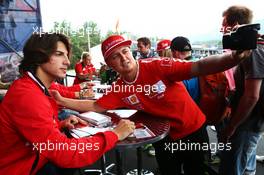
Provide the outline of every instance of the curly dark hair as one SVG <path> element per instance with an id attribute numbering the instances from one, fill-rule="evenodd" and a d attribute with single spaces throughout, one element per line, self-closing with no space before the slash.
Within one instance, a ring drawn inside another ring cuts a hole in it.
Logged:
<path id="1" fill-rule="evenodd" d="M 230 7 L 224 11 L 222 16 L 226 18 L 226 21 L 227 25 L 232 26 L 236 24 L 236 23 L 241 24 L 250 24 L 252 22 L 253 14 L 252 10 L 244 6 L 232 6 Z"/>
<path id="2" fill-rule="evenodd" d="M 61 41 L 62 42 L 63 42 L 68 52 L 68 57 L 70 57 L 71 53 L 71 46 L 70 41 L 68 37 L 62 34 L 54 33 L 33 33 L 29 39 L 27 41 L 23 49 L 23 54 L 24 56 L 19 66 L 19 69 L 21 73 L 25 72 L 26 71 L 31 71 L 32 73 L 36 73 L 36 70 L 38 66 L 49 61 L 49 59 L 54 52 L 56 51 L 57 47 L 57 42 Z"/>

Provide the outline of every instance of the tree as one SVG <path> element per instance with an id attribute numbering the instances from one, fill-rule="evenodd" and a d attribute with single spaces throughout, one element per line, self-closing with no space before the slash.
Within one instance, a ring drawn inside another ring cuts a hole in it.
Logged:
<path id="1" fill-rule="evenodd" d="M 49 32 L 53 32 L 62 33 L 66 35 L 70 38 L 72 45 L 72 53 L 70 69 L 73 69 L 75 65 L 80 59 L 81 54 L 85 51 L 89 51 L 88 48 L 88 35 L 89 33 L 90 43 L 90 47 L 93 47 L 101 43 L 101 35 L 96 23 L 92 21 L 84 23 L 81 28 L 73 29 L 70 23 L 66 21 L 64 21 L 60 23 L 55 21 L 53 29 Z"/>
<path id="2" fill-rule="evenodd" d="M 87 36 L 89 33 L 90 39 L 90 43 L 91 45 L 89 46 L 93 47 L 101 43 L 101 33 L 99 29 L 98 28 L 96 23 L 92 21 L 84 23 L 83 28 L 86 30 L 84 31 L 88 31 L 86 33 L 86 37 L 89 37 Z"/>

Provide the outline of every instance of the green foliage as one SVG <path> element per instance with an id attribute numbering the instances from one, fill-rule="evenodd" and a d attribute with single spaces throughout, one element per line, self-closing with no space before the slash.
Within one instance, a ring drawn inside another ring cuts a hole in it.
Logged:
<path id="1" fill-rule="evenodd" d="M 54 25 L 53 30 L 49 32 L 58 32 L 62 33 L 66 35 L 70 38 L 72 45 L 72 53 L 70 69 L 73 69 L 76 63 L 78 62 L 83 51 L 89 51 L 88 40 L 88 35 L 89 33 L 90 44 L 90 48 L 95 46 L 101 43 L 101 33 L 99 29 L 98 28 L 96 23 L 91 21 L 89 22 L 85 22 L 82 26 L 81 28 L 76 28 L 78 29 L 72 28 L 72 27 L 70 23 L 66 21 L 64 21 L 60 23 L 55 21 Z"/>

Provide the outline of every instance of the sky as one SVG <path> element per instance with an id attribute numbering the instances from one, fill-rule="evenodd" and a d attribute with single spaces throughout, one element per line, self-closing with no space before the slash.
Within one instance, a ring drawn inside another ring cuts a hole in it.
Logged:
<path id="1" fill-rule="evenodd" d="M 71 23 L 73 27 L 78 27 L 87 21 L 93 21 L 97 24 L 103 35 L 105 35 L 108 30 L 115 30 L 116 23 L 119 19 L 119 27 L 120 31 L 127 31 L 140 37 L 142 36 L 164 38 L 171 39 L 177 36 L 183 36 L 188 37 L 191 41 L 198 40 L 222 39 L 220 31 L 222 19 L 222 12 L 230 6 L 233 5 L 245 5 L 252 10 L 254 15 L 253 22 L 260 22 L 262 27 L 264 28 L 264 11 L 260 0 L 179 0 L 181 1 L 173 0 L 72 0 L 40 0 L 43 26 L 44 30 L 47 31 L 51 29 L 55 21 L 60 22 L 65 20 Z"/>

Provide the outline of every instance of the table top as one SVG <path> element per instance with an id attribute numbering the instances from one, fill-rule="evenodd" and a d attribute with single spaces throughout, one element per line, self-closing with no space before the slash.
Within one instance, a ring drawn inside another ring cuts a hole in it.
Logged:
<path id="1" fill-rule="evenodd" d="M 136 123 L 142 123 L 150 129 L 155 135 L 156 136 L 146 138 L 138 139 L 134 137 L 130 138 L 129 137 L 122 141 L 119 141 L 116 146 L 116 148 L 120 149 L 129 148 L 133 148 L 142 146 L 146 144 L 150 144 L 158 141 L 164 138 L 168 134 L 170 129 L 170 125 L 169 121 L 164 118 L 159 117 L 148 113 L 142 112 L 138 112 L 136 113 L 130 117 L 128 119 L 135 122 Z M 107 113 L 107 115 L 111 116 L 114 123 L 121 118 L 117 119 L 117 117 L 113 114 L 111 114 Z"/>

